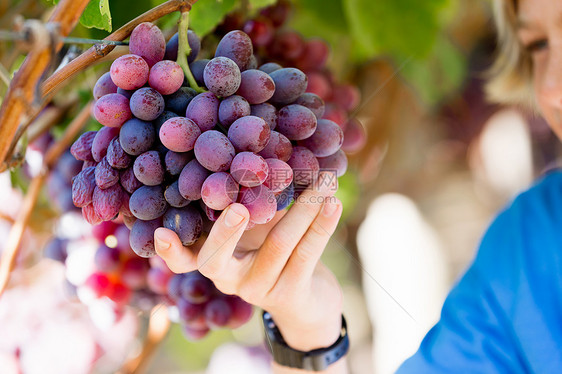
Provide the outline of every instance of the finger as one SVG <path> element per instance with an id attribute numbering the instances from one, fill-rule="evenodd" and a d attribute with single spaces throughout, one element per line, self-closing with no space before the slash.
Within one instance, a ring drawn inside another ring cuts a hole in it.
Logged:
<path id="1" fill-rule="evenodd" d="M 291 282 L 296 284 L 306 282 L 310 280 L 323 252 L 331 237 L 335 231 L 342 213 L 342 204 L 337 198 L 333 197 L 324 203 L 322 210 L 307 231 L 291 255 L 280 277 L 280 282 Z"/>
<path id="2" fill-rule="evenodd" d="M 259 279 L 260 283 L 273 285 L 284 267 L 292 252 L 317 216 L 325 199 L 334 194 L 335 186 L 333 183 L 322 183 L 320 184 L 314 184 L 302 193 L 294 205 L 277 225 L 271 231 L 257 255 L 252 270 L 252 277 Z M 321 173 L 318 180 L 325 180 L 327 174 L 333 173 Z"/>
<path id="3" fill-rule="evenodd" d="M 154 232 L 155 248 L 157 253 L 166 263 L 171 271 L 175 273 L 183 273 L 195 270 L 197 267 L 197 262 L 195 254 L 188 248 L 183 246 L 180 240 L 175 232 L 166 228 L 160 227 Z"/>
<path id="4" fill-rule="evenodd" d="M 225 209 L 219 218 L 214 224 L 197 258 L 198 269 L 204 275 L 212 280 L 219 279 L 233 259 L 233 252 L 249 221 L 249 211 L 241 204 L 231 204 L 231 205 Z"/>

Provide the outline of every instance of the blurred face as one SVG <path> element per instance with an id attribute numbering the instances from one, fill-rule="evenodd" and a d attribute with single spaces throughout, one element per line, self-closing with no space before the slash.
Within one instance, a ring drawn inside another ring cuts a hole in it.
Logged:
<path id="1" fill-rule="evenodd" d="M 533 66 L 533 85 L 538 104 L 543 115 L 558 138 L 562 140 L 562 0 L 518 0 L 518 38 L 531 57 Z"/>

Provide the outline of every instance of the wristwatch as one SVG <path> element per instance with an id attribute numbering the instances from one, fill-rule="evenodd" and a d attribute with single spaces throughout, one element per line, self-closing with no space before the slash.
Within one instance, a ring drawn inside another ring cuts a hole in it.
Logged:
<path id="1" fill-rule="evenodd" d="M 262 315 L 266 338 L 271 353 L 275 362 L 282 366 L 313 371 L 321 371 L 326 370 L 328 366 L 334 363 L 344 356 L 345 356 L 349 349 L 349 339 L 347 333 L 347 329 L 346 320 L 342 314 L 342 333 L 336 342 L 329 347 L 317 349 L 306 352 L 297 350 L 292 348 L 287 345 L 271 316 L 268 312 L 264 311 Z"/>

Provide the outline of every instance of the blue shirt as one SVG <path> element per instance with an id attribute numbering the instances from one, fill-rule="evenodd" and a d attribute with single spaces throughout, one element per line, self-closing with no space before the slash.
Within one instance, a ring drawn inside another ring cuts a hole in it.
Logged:
<path id="1" fill-rule="evenodd" d="M 562 172 L 555 172 L 545 177 L 531 188 L 517 197 L 493 222 L 483 238 L 475 260 L 447 297 L 443 307 L 440 320 L 426 335 L 418 351 L 401 366 L 397 373 L 401 374 L 420 373 L 507 373 L 511 374 L 526 373 L 562 373 Z"/>

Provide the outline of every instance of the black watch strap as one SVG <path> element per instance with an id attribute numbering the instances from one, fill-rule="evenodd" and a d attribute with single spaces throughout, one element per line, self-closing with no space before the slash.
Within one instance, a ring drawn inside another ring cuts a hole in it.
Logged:
<path id="1" fill-rule="evenodd" d="M 346 355 L 349 349 L 349 339 L 347 333 L 347 325 L 345 319 L 342 314 L 342 333 L 336 342 L 329 347 L 317 349 L 306 352 L 300 351 L 292 348 L 287 345 L 271 316 L 268 312 L 263 311 L 263 320 L 267 342 L 275 362 L 283 366 L 312 371 L 319 371 L 326 370 L 328 366 L 334 363 Z"/>

